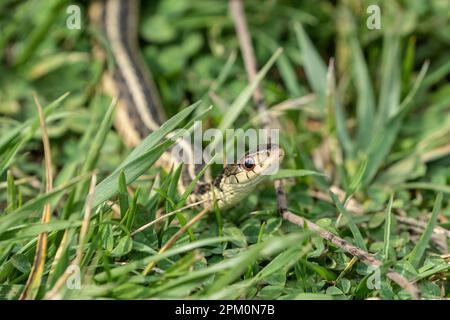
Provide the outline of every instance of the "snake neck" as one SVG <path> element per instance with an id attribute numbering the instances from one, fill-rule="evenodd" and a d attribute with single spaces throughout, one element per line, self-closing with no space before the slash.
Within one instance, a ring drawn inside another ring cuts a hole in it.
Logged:
<path id="1" fill-rule="evenodd" d="M 254 186 L 262 180 L 262 178 L 246 184 L 231 184 L 226 180 L 227 170 L 231 170 L 232 165 L 226 167 L 216 178 L 213 183 L 200 182 L 196 187 L 188 199 L 188 203 L 200 203 L 197 205 L 204 208 L 207 207 L 213 208 L 215 202 L 220 209 L 227 209 L 233 207 L 251 194 L 255 190 Z"/>
<path id="2" fill-rule="evenodd" d="M 221 209 L 225 209 L 231 206 L 233 204 L 228 203 L 226 196 L 226 191 L 213 183 L 201 182 L 195 188 L 191 194 L 188 199 L 188 203 L 192 204 L 196 203 L 198 207 L 208 208 L 212 209 L 215 202 Z"/>

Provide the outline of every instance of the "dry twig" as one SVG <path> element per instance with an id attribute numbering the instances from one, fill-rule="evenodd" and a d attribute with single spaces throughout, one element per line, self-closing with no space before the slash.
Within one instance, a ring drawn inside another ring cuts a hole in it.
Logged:
<path id="1" fill-rule="evenodd" d="M 86 200 L 85 209 L 84 215 L 80 231 L 79 242 L 77 249 L 75 258 L 70 265 L 66 269 L 64 273 L 58 279 L 52 289 L 45 295 L 45 299 L 49 300 L 60 299 L 59 292 L 68 279 L 72 274 L 71 270 L 72 270 L 71 266 L 79 267 L 82 260 L 83 254 L 83 249 L 85 242 L 86 235 L 88 231 L 92 209 L 93 196 L 95 191 L 96 181 L 96 174 L 94 173 L 91 179 L 88 195 Z"/>
<path id="2" fill-rule="evenodd" d="M 37 293 L 42 277 L 44 269 L 47 248 L 48 232 L 41 232 L 38 236 L 35 255 L 33 265 L 28 278 L 24 289 L 20 297 L 21 300 L 34 299 Z M 33 97 L 35 102 L 38 113 L 44 149 L 45 171 L 46 180 L 45 187 L 45 192 L 47 193 L 51 192 L 53 185 L 52 165 L 51 156 L 51 152 L 47 129 L 46 127 L 44 114 L 36 93 L 33 93 Z M 44 205 L 41 221 L 42 225 L 49 223 L 51 218 L 51 206 L 49 202 Z"/>
<path id="3" fill-rule="evenodd" d="M 202 211 L 195 216 L 187 223 L 176 232 L 165 244 L 159 251 L 158 254 L 160 254 L 171 248 L 180 237 L 193 225 L 197 222 L 204 216 L 208 213 L 211 208 L 207 205 Z M 143 275 L 147 275 L 153 268 L 156 264 L 154 262 L 150 262 L 146 267 L 143 272 Z"/>
<path id="4" fill-rule="evenodd" d="M 140 227 L 131 233 L 131 236 L 133 236 L 140 232 L 141 232 L 153 225 L 175 214 L 183 211 L 189 208 L 191 208 L 199 205 L 205 202 L 207 200 L 203 200 L 201 201 L 195 202 L 178 209 L 168 213 L 160 216 L 146 224 Z"/>

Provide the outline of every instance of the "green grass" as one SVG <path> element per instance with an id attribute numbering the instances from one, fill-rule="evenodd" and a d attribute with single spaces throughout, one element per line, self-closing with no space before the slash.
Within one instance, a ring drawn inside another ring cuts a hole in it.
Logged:
<path id="1" fill-rule="evenodd" d="M 332 2 L 301 1 L 246 1 L 246 11 L 260 73 L 255 82 L 248 84 L 234 28 L 225 2 L 217 0 L 192 1 L 162 0 L 143 8 L 140 38 L 142 52 L 155 77 L 169 120 L 134 149 L 126 148 L 112 125 L 116 103 L 99 89 L 103 65 L 91 55 L 92 43 L 99 35 L 87 23 L 85 3 L 81 3 L 83 29 L 71 31 L 65 27 L 67 1 L 7 0 L 0 3 L 0 254 L 0 299 L 18 299 L 31 272 L 39 233 L 48 232 L 48 243 L 42 280 L 35 297 L 45 299 L 80 251 L 81 289 L 71 289 L 63 283 L 58 294 L 65 299 L 113 298 L 264 299 L 411 299 L 409 293 L 385 277 L 389 267 L 414 282 L 425 299 L 450 298 L 449 275 L 448 237 L 437 242 L 432 229 L 450 229 L 450 65 L 447 52 L 450 44 L 449 4 L 444 1 L 376 1 L 382 8 L 382 30 L 367 30 L 365 8 L 374 1 L 351 0 Z M 314 222 L 383 261 L 380 288 L 368 289 L 368 267 L 311 231 L 282 220 L 277 211 L 277 200 L 270 179 L 234 208 L 226 211 L 215 210 L 189 229 L 172 248 L 159 254 L 161 247 L 199 211 L 188 208 L 134 235 L 133 231 L 155 219 L 158 210 L 162 215 L 182 207 L 191 188 L 183 195 L 175 191 L 180 168 L 165 172 L 154 163 L 172 142 L 166 135 L 177 128 L 189 128 L 199 118 L 213 128 L 250 128 L 257 109 L 251 102 L 251 92 L 259 82 L 268 107 L 312 93 L 316 98 L 304 105 L 275 113 L 281 125 L 281 144 L 287 153 L 280 172 L 273 178 L 285 179 L 289 210 Z M 44 108 L 53 161 L 54 189 L 45 194 L 44 154 L 33 92 L 37 92 Z M 395 218 L 402 214 L 422 224 L 424 228 L 413 230 Z M 49 224 L 39 223 L 45 203 L 50 203 L 53 214 Z M 80 236 L 84 217 L 88 207 L 92 207 L 86 234 Z M 94 194 L 88 196 L 90 178 L 95 171 L 98 181 Z M 157 265 L 153 272 L 141 274 L 150 263 Z"/>

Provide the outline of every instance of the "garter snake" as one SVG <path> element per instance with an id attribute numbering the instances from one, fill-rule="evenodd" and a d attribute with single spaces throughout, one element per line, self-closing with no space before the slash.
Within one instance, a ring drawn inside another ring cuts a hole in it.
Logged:
<path id="1" fill-rule="evenodd" d="M 110 52 L 114 59 L 115 65 L 104 73 L 103 81 L 104 89 L 114 96 L 118 96 L 118 108 L 115 120 L 115 126 L 125 143 L 130 146 L 134 146 L 150 133 L 158 128 L 165 120 L 164 111 L 150 71 L 147 67 L 139 50 L 137 32 L 140 0 L 97 0 L 92 3 L 90 9 L 90 18 L 100 30 L 107 43 L 107 47 L 97 50 L 99 54 L 105 56 L 105 51 Z M 226 165 L 219 176 L 211 183 L 200 181 L 190 196 L 189 203 L 202 202 L 208 204 L 216 200 L 219 207 L 224 208 L 231 207 L 253 192 L 255 187 L 265 177 L 265 172 L 280 162 L 284 154 L 283 150 L 275 144 L 268 144 L 248 153 L 241 159 L 235 163 Z M 186 165 L 190 170 L 183 170 L 183 177 L 179 183 L 185 185 L 192 179 L 195 172 L 190 165 Z M 165 159 L 169 161 L 170 156 L 166 154 Z"/>

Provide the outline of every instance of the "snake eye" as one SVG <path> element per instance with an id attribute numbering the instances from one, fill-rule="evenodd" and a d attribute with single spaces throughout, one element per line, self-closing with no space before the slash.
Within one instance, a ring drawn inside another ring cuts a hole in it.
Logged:
<path id="1" fill-rule="evenodd" d="M 243 167 L 248 171 L 252 170 L 255 166 L 255 162 L 253 158 L 248 158 L 244 160 Z"/>

